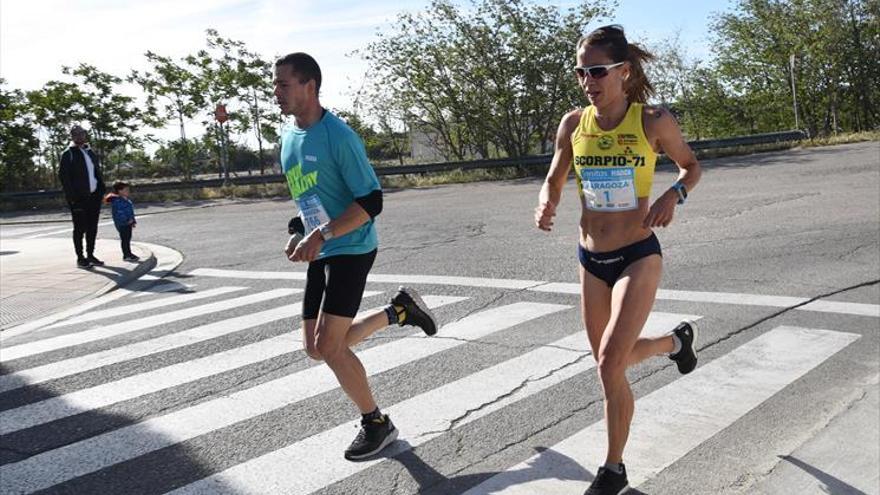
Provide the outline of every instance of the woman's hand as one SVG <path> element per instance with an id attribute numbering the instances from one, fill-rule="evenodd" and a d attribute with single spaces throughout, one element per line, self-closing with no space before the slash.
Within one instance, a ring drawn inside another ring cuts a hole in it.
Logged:
<path id="1" fill-rule="evenodd" d="M 655 201 L 651 207 L 643 222 L 643 226 L 647 228 L 656 227 L 666 227 L 673 221 L 675 207 L 679 198 L 677 192 L 670 188 Z"/>
<path id="2" fill-rule="evenodd" d="M 535 208 L 535 223 L 538 228 L 545 231 L 551 231 L 551 227 L 553 226 L 553 218 L 556 214 L 555 206 L 552 202 L 546 201 L 539 204 L 539 206 Z"/>

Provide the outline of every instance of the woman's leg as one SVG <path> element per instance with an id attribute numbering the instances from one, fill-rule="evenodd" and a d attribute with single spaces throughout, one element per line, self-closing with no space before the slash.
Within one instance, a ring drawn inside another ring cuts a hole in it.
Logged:
<path id="1" fill-rule="evenodd" d="M 605 416 L 608 429 L 608 448 L 606 463 L 621 463 L 634 410 L 634 399 L 625 374 L 632 353 L 644 325 L 651 311 L 662 271 L 662 258 L 658 255 L 651 255 L 635 262 L 626 269 L 611 291 L 611 314 L 599 346 L 597 360 L 599 377 L 602 384 L 605 400 Z"/>
<path id="2" fill-rule="evenodd" d="M 584 267 L 580 265 L 581 297 L 582 321 L 587 334 L 594 358 L 598 360 L 598 355 L 600 343 L 611 314 L 611 289 L 606 282 L 587 272 Z"/>

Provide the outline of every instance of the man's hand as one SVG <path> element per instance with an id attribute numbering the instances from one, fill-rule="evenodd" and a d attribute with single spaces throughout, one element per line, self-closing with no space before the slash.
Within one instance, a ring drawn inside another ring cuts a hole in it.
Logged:
<path id="1" fill-rule="evenodd" d="M 538 228 L 545 231 L 551 231 L 551 227 L 553 226 L 553 218 L 556 214 L 555 204 L 547 201 L 540 204 L 535 209 L 535 223 Z"/>
<path id="2" fill-rule="evenodd" d="M 296 246 L 292 253 L 288 257 L 289 261 L 297 262 L 301 261 L 308 262 L 314 261 L 318 256 L 323 245 L 324 240 L 319 231 L 315 229 L 301 241 Z"/>
<path id="3" fill-rule="evenodd" d="M 647 228 L 654 227 L 666 227 L 672 222 L 674 214 L 675 207 L 679 199 L 676 190 L 669 189 L 654 202 L 645 218 L 642 225 Z"/>

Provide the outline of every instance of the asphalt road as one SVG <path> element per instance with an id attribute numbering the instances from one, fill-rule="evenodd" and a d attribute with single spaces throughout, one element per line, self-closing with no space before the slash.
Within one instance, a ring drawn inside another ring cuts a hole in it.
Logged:
<path id="1" fill-rule="evenodd" d="M 178 211 L 143 218 L 133 240 L 170 247 L 184 254 L 184 261 L 164 286 L 178 292 L 126 296 L 90 311 L 119 310 L 103 318 L 34 331 L 6 339 L 0 379 L 0 485 L 5 493 L 163 493 L 183 487 L 181 493 L 433 493 L 581 493 L 602 457 L 578 458 L 579 447 L 602 452 L 583 431 L 602 420 L 601 390 L 589 357 L 569 338 L 581 329 L 577 295 L 568 292 L 576 281 L 578 201 L 573 181 L 567 186 L 553 233 L 535 230 L 531 216 L 542 180 L 522 180 L 388 191 L 379 221 L 380 250 L 367 289 L 382 293 L 366 298 L 361 308 L 381 306 L 402 280 L 427 295 L 461 298 L 434 311 L 446 328 L 430 343 L 408 328 L 385 330 L 360 346 L 378 403 L 389 410 L 403 432 L 394 457 L 356 465 L 342 460 L 342 450 L 355 434 L 356 409 L 297 346 L 298 298 L 288 290 L 304 287 L 294 273 L 305 270 L 281 255 L 293 203 L 280 200 Z M 791 465 L 809 488 L 802 493 L 879 493 L 876 393 L 880 371 L 880 284 L 880 144 L 873 142 L 704 161 L 704 177 L 670 227 L 657 230 L 664 252 L 663 292 L 655 305 L 659 327 L 685 315 L 700 318 L 700 368 L 684 380 L 667 358 L 655 358 L 630 369 L 637 423 L 646 425 L 647 433 L 635 430 L 625 460 L 641 493 L 777 493 L 773 479 Z M 854 446 L 865 466 L 833 464 L 837 452 L 825 445 Z M 654 195 L 674 181 L 674 166 L 657 170 Z M 271 339 L 283 344 L 252 350 Z"/>

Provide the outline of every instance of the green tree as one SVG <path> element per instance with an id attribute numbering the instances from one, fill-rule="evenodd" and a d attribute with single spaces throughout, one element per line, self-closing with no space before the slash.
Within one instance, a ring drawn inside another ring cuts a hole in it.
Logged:
<path id="1" fill-rule="evenodd" d="M 212 144 L 221 160 L 226 160 L 222 144 L 237 140 L 233 136 L 231 140 L 229 134 L 241 136 L 251 133 L 257 142 L 258 153 L 253 161 L 264 172 L 264 140 L 275 137 L 275 131 L 266 132 L 267 124 L 277 126 L 280 122 L 280 114 L 267 112 L 273 98 L 272 75 L 272 65 L 257 54 L 248 50 L 244 42 L 222 37 L 215 29 L 207 29 L 206 34 L 206 48 L 187 58 L 188 63 L 197 68 L 197 76 L 201 80 L 206 100 L 212 105 L 222 103 L 226 105 L 229 123 L 221 127 L 214 119 L 214 106 L 207 108 L 202 122 L 213 139 Z"/>
<path id="2" fill-rule="evenodd" d="M 5 80 L 0 77 L 0 178 L 4 192 L 34 189 L 43 186 L 37 165 L 33 160 L 39 149 L 39 140 L 36 134 L 37 128 L 34 118 L 29 109 L 27 100 L 20 90 L 4 88 Z"/>
<path id="3" fill-rule="evenodd" d="M 718 16 L 713 25 L 717 36 L 714 47 L 717 58 L 717 75 L 727 92 L 742 105 L 745 124 L 751 133 L 794 128 L 791 57 L 795 59 L 794 83 L 801 122 L 811 135 L 848 130 L 862 130 L 875 128 L 880 124 L 877 107 L 880 97 L 876 78 L 880 73 L 880 39 L 878 31 L 878 0 L 740 0 L 735 11 Z"/>
<path id="4" fill-rule="evenodd" d="M 39 156 L 52 171 L 52 184 L 58 186 L 56 170 L 62 153 L 70 141 L 69 132 L 72 125 L 86 120 L 87 115 L 84 104 L 87 99 L 85 95 L 76 84 L 72 83 L 52 80 L 48 82 L 39 90 L 33 90 L 25 93 L 31 113 L 38 124 L 41 141 Z"/>
<path id="5" fill-rule="evenodd" d="M 521 156 L 533 152 L 538 145 L 544 151 L 562 113 L 582 102 L 571 68 L 574 64 L 574 44 L 590 21 L 609 12 L 604 1 L 584 2 L 564 12 L 556 7 L 519 0 L 473 0 L 468 8 L 462 8 L 448 0 L 434 0 L 422 13 L 400 13 L 391 32 L 381 33 L 361 52 L 370 65 L 370 78 L 361 95 L 371 115 L 379 115 L 378 110 L 394 109 L 406 125 L 427 129 L 436 134 L 447 158 L 460 160 L 470 156 Z"/>
<path id="6" fill-rule="evenodd" d="M 185 178 L 189 180 L 192 174 L 191 146 L 187 144 L 185 125 L 186 120 L 193 118 L 199 110 L 205 107 L 203 82 L 195 73 L 186 60 L 176 61 L 171 58 L 148 51 L 145 55 L 151 67 L 144 71 L 132 71 L 129 80 L 140 85 L 146 93 L 149 112 L 156 114 L 159 122 L 166 123 L 177 120 L 180 128 L 180 144 L 174 147 L 180 154 L 177 158 Z M 161 104 L 161 111 L 158 110 L 157 104 Z"/>
<path id="7" fill-rule="evenodd" d="M 694 99 L 697 83 L 695 76 L 698 72 L 705 69 L 701 61 L 692 59 L 683 45 L 678 32 L 671 37 L 651 44 L 650 50 L 655 57 L 654 61 L 645 67 L 648 76 L 656 92 L 655 98 L 661 105 L 670 109 L 676 116 L 685 133 L 696 139 L 701 139 L 705 134 L 703 116 Z"/>
<path id="8" fill-rule="evenodd" d="M 83 118 L 90 126 L 91 144 L 105 161 L 105 172 L 110 172 L 114 162 L 106 159 L 118 148 L 130 146 L 139 147 L 141 140 L 136 134 L 145 124 L 155 126 L 160 124 L 154 112 L 142 112 L 135 104 L 135 98 L 118 93 L 118 86 L 123 82 L 121 78 L 101 71 L 94 66 L 80 63 L 76 68 L 62 67 L 62 73 L 79 77 L 82 81 L 77 85 L 83 97 L 82 105 Z"/>

